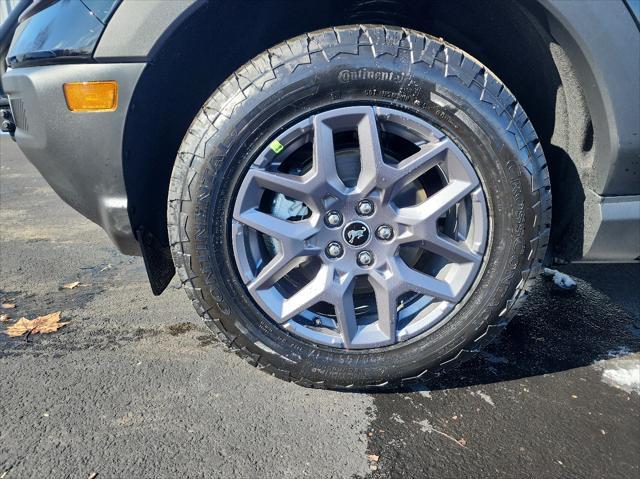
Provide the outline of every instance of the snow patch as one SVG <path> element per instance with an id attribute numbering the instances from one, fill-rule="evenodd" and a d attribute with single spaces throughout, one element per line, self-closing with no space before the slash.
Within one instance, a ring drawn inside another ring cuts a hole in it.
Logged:
<path id="1" fill-rule="evenodd" d="M 403 424 L 406 422 L 396 413 L 394 413 L 391 417 L 391 419 L 398 423 Z"/>
<path id="2" fill-rule="evenodd" d="M 610 349 L 607 353 L 607 357 L 610 358 L 618 358 L 630 355 L 632 354 L 632 351 L 626 346 L 619 346 L 618 348 L 611 350 Z"/>
<path id="3" fill-rule="evenodd" d="M 640 395 L 640 354 L 632 352 L 627 346 L 622 346 L 607 352 L 608 359 L 599 360 L 594 363 L 595 368 L 602 370 L 602 381 L 606 384 L 620 389 L 628 393 L 635 393 Z"/>
<path id="4" fill-rule="evenodd" d="M 576 287 L 576 281 L 568 275 L 557 270 L 546 268 L 544 270 L 544 275 L 551 278 L 554 284 L 558 287 L 562 289 L 572 289 Z"/>
<path id="5" fill-rule="evenodd" d="M 411 390 L 417 393 L 421 396 L 426 398 L 431 399 L 431 391 L 423 386 L 419 385 L 418 386 L 414 386 Z"/>
<path id="6" fill-rule="evenodd" d="M 434 429 L 428 419 L 425 419 L 417 423 L 420 427 L 421 432 L 430 433 L 434 432 Z"/>
<path id="7" fill-rule="evenodd" d="M 476 395 L 493 407 L 495 407 L 495 404 L 491 397 L 487 394 L 480 391 L 476 391 L 478 392 L 471 392 L 472 397 L 473 396 L 477 396 Z"/>
<path id="8" fill-rule="evenodd" d="M 431 391 L 427 389 L 423 390 L 421 390 L 417 391 L 420 396 L 431 399 Z"/>
<path id="9" fill-rule="evenodd" d="M 640 395 L 640 360 L 635 361 L 627 361 L 629 365 L 618 365 L 614 368 L 603 370 L 602 380 L 607 383 L 617 387 L 629 393 L 633 392 Z"/>

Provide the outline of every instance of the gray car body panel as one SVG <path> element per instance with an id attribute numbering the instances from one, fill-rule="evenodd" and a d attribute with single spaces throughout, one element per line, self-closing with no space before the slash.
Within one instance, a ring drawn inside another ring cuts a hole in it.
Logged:
<path id="1" fill-rule="evenodd" d="M 584 212 L 584 236 L 582 261 L 627 261 L 640 258 L 640 107 L 640 31 L 631 13 L 623 1 L 609 2 L 604 10 L 601 3 L 578 0 L 539 0 L 549 13 L 549 25 L 553 36 L 566 51 L 582 87 L 592 120 L 596 141 L 591 165 L 582 165 L 579 170 L 585 193 Z"/>
<path id="2" fill-rule="evenodd" d="M 93 80 L 99 72 L 121 82 L 120 106 L 115 115 L 77 115 L 66 110 L 58 88 L 64 78 L 78 79 L 78 65 L 43 66 L 46 74 L 36 68 L 22 69 L 9 73 L 4 79 L 5 87 L 10 85 L 25 98 L 30 97 L 28 108 L 38 112 L 37 100 L 55 105 L 55 112 L 44 112 L 37 116 L 48 150 L 30 133 L 17 131 L 16 138 L 21 147 L 61 196 L 81 212 L 104 227 L 121 250 L 130 254 L 140 254 L 126 214 L 126 197 L 122 175 L 122 139 L 128 103 L 145 63 L 181 23 L 205 4 L 204 0 L 124 0 L 112 16 L 94 53 L 95 60 L 104 64 L 79 66 Z M 640 62 L 629 50 L 640 48 L 640 33 L 631 14 L 622 0 L 608 3 L 607 8 L 579 0 L 536 0 L 548 13 L 552 34 L 565 50 L 583 87 L 597 137 L 593 164 L 579 170 L 585 190 L 585 227 L 584 260 L 605 260 L 608 251 L 612 260 L 631 260 L 640 256 L 637 236 L 631 231 L 640 221 L 640 180 L 640 160 L 640 116 L 637 106 L 640 102 L 640 88 L 632 88 L 640 79 Z M 610 221 L 615 222 L 617 234 L 613 236 L 604 232 Z M 80 160 L 97 157 L 102 161 L 86 162 L 92 167 L 86 168 Z M 623 203 L 630 212 L 622 220 L 619 213 Z M 95 142 L 89 139 L 98 130 L 102 137 Z M 608 198 L 629 195 L 628 201 Z M 61 159 L 59 164 L 51 166 L 52 158 Z M 100 173 L 101 181 L 96 181 L 96 168 Z M 82 137 L 74 136 L 79 132 L 85 132 Z"/>
<path id="3" fill-rule="evenodd" d="M 587 170 L 583 183 L 596 194 L 604 196 L 640 194 L 640 162 L 638 156 L 640 147 L 640 32 L 631 14 L 622 0 L 608 2 L 605 10 L 601 3 L 578 0 L 540 0 L 541 4 L 548 10 L 552 35 L 567 52 L 584 92 L 591 115 L 596 139 L 593 167 Z"/>
<path id="4" fill-rule="evenodd" d="M 17 125 L 15 139 L 22 150 L 60 197 L 86 217 L 103 227 L 111 239 L 121 251 L 127 254 L 140 255 L 140 249 L 130 225 L 127 209 L 127 199 L 122 169 L 123 130 L 130 100 L 139 77 L 145 67 L 145 63 L 126 63 L 122 64 L 67 64 L 15 69 L 10 70 L 3 76 L 3 84 L 11 103 Z M 73 112 L 68 109 L 61 87 L 65 82 L 115 80 L 119 83 L 119 97 L 117 110 L 113 112 Z"/>
<path id="5" fill-rule="evenodd" d="M 180 24 L 182 15 L 188 16 L 192 10 L 197 8 L 205 2 L 201 0 L 146 0 L 142 2 L 138 0 L 124 0 L 115 12 L 110 20 L 94 53 L 94 58 L 98 61 L 109 61 L 119 58 L 131 58 L 144 61 L 150 59 L 155 46 L 161 43 L 164 37 L 169 36 L 174 27 Z"/>
<path id="6" fill-rule="evenodd" d="M 604 197 L 587 190 L 585 202 L 585 225 L 591 225 L 585 228 L 584 248 L 585 253 L 581 261 L 586 262 L 626 262 L 632 259 L 640 258 L 640 195 L 632 196 L 612 196 Z"/>

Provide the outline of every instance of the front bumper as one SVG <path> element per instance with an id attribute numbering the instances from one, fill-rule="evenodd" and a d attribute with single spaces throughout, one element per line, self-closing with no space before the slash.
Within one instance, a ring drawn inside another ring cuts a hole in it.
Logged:
<path id="1" fill-rule="evenodd" d="M 120 64 L 66 64 L 8 70 L 1 81 L 10 100 L 16 126 L 15 139 L 23 152 L 62 199 L 86 217 L 101 226 L 119 249 L 125 254 L 140 255 L 140 248 L 130 224 L 128 212 L 122 160 L 123 148 L 122 141 L 126 118 L 134 88 L 146 64 L 142 63 L 124 63 Z M 116 111 L 82 113 L 68 111 L 63 92 L 63 84 L 67 82 L 96 81 L 116 80 L 119 86 L 119 103 Z"/>

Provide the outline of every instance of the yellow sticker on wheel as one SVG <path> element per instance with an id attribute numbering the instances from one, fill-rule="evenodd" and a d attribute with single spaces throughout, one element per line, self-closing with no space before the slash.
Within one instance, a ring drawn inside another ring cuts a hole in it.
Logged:
<path id="1" fill-rule="evenodd" d="M 277 154 L 281 153 L 284 149 L 284 147 L 278 140 L 274 140 L 270 145 L 270 148 Z"/>

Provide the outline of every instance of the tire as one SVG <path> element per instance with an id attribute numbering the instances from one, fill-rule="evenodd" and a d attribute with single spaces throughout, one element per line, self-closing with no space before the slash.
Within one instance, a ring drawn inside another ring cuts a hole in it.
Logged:
<path id="1" fill-rule="evenodd" d="M 506 325 L 527 293 L 528 285 L 540 271 L 548 242 L 551 219 L 551 190 L 546 161 L 534 128 L 514 96 L 487 68 L 461 50 L 423 33 L 394 27 L 363 25 L 326 29 L 296 37 L 266 51 L 240 68 L 212 94 L 192 123 L 179 150 L 171 178 L 168 208 L 168 226 L 173 258 L 184 289 L 203 320 L 234 351 L 253 365 L 278 377 L 304 386 L 337 389 L 396 388 L 455 367 L 493 339 Z M 434 327 L 409 339 L 384 346 L 360 349 L 336 348 L 310 342 L 277 325 L 247 291 L 234 256 L 232 228 L 234 206 L 242 181 L 254 159 L 275 137 L 300 120 L 318 112 L 354 105 L 369 105 L 401 111 L 424 120 L 446 134 L 466 154 L 483 186 L 489 221 L 486 246 L 481 267 L 464 299 Z"/>

